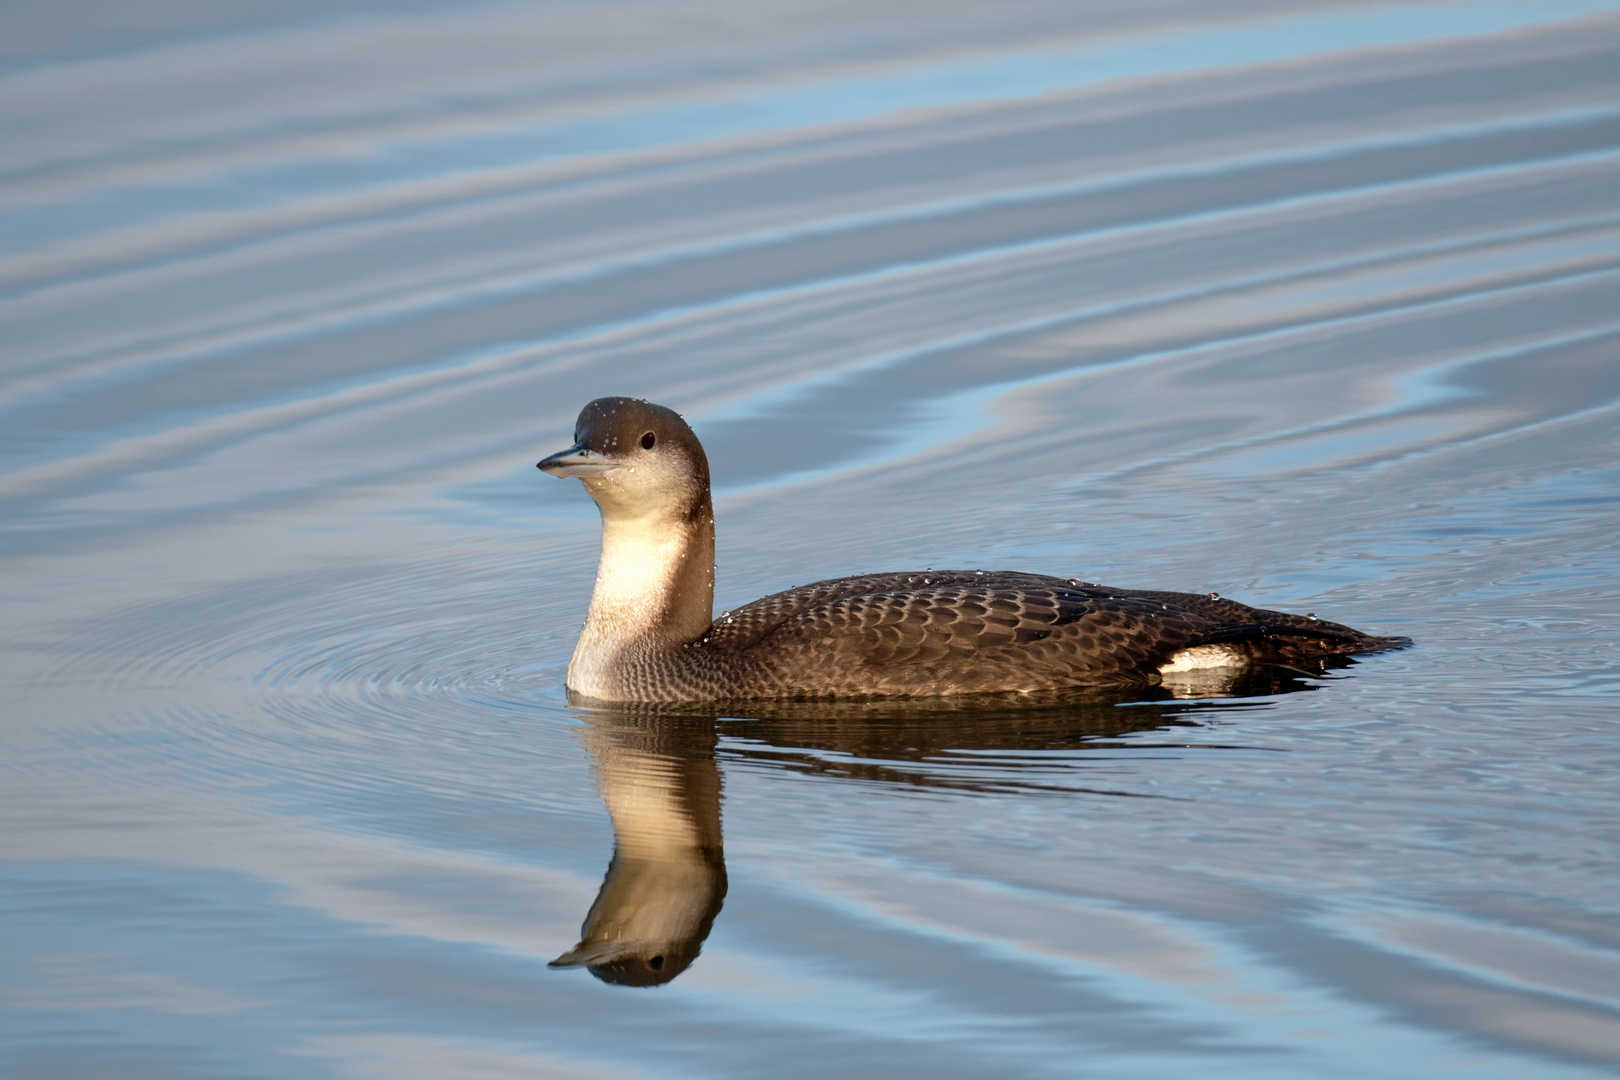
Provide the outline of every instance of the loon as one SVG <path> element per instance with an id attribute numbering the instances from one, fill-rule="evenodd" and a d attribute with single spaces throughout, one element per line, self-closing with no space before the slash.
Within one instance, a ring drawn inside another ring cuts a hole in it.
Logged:
<path id="1" fill-rule="evenodd" d="M 843 698 L 925 697 L 1156 684 L 1179 671 L 1307 662 L 1402 647 L 1408 638 L 1377 637 L 1325 620 L 1250 607 L 1216 595 L 1114 588 L 1073 579 L 1010 571 L 923 571 L 874 573 L 821 581 L 772 594 L 713 620 L 714 523 L 707 458 L 694 432 L 676 412 L 643 400 L 608 396 L 587 403 L 576 420 L 574 445 L 537 463 L 552 476 L 579 478 L 601 511 L 602 547 L 594 593 L 565 679 L 571 697 L 611 703 L 668 703 Z"/>

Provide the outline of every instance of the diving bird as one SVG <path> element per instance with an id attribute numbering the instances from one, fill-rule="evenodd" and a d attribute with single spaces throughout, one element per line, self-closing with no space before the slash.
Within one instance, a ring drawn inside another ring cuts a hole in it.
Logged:
<path id="1" fill-rule="evenodd" d="M 874 573 L 821 581 L 764 597 L 714 620 L 714 522 L 707 457 L 689 425 L 671 409 L 636 399 L 606 396 L 584 406 L 574 428 L 575 445 L 539 461 L 538 468 L 558 477 L 578 477 L 601 511 L 602 545 L 594 593 L 565 678 L 571 696 L 606 702 L 662 703 L 833 698 L 916 697 L 1154 684 L 1183 671 L 1321 662 L 1325 658 L 1378 651 L 1410 644 L 1404 637 L 1379 637 L 1318 618 L 1257 609 L 1211 594 L 1115 588 L 1074 579 L 1008 571 L 922 571 Z"/>

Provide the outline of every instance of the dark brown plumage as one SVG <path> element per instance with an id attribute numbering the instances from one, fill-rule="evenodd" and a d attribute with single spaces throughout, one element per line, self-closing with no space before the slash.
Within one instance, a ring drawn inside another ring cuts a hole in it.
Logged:
<path id="1" fill-rule="evenodd" d="M 1256 609 L 1213 595 L 1110 588 L 1070 579 L 1007 571 L 934 571 L 869 574 L 814 583 L 761 598 L 707 625 L 712 609 L 713 522 L 703 450 L 683 420 L 665 408 L 627 399 L 598 399 L 581 412 L 575 446 L 540 463 L 550 473 L 579 476 L 603 511 L 604 545 L 596 595 L 569 672 L 570 691 L 606 700 L 662 702 L 833 697 L 929 696 L 1155 683 L 1165 668 L 1305 662 L 1402 646 L 1407 639 L 1375 636 L 1317 618 Z"/>

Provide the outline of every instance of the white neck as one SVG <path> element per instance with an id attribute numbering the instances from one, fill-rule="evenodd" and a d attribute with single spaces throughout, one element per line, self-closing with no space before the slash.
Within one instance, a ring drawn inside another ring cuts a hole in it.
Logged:
<path id="1" fill-rule="evenodd" d="M 577 693 L 603 700 L 620 700 L 635 696 L 624 682 L 625 665 L 664 654 L 701 635 L 712 621 L 713 558 L 713 515 L 703 513 L 697 521 L 671 521 L 660 514 L 630 518 L 604 514 L 601 553 L 596 582 L 587 617 L 568 669 L 567 686 Z"/>

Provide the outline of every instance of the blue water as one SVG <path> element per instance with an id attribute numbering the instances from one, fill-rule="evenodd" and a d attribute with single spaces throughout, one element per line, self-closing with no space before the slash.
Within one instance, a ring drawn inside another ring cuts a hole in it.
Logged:
<path id="1" fill-rule="evenodd" d="M 0 1073 L 8 1077 L 1602 1077 L 1620 1068 L 1616 695 L 1620 693 L 1620 8 L 1601 3 L 1113 5 L 612 3 L 307 5 L 291 0 L 213 10 L 108 4 L 5 15 L 0 53 L 0 670 L 10 693 L 0 729 Z M 661 720 L 569 709 L 561 680 L 592 582 L 598 522 L 585 493 L 532 468 L 566 443 L 583 402 L 622 392 L 678 407 L 710 451 L 719 521 L 719 610 L 781 587 L 865 569 L 994 566 L 1225 595 L 1414 638 L 1416 646 L 1325 674 L 1001 708 L 815 707 Z M 591 905 L 636 915 L 607 871 L 617 843 L 658 896 L 708 918 L 664 986 L 637 989 L 546 965 L 580 941 Z"/>

